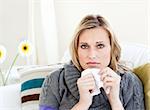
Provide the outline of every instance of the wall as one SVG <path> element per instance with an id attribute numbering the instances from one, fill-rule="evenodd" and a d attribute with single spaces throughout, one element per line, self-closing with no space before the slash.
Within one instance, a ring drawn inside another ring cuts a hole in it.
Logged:
<path id="1" fill-rule="evenodd" d="M 127 42 L 134 42 L 143 44 L 148 45 L 148 41 L 150 42 L 150 37 L 148 38 L 148 23 L 150 27 L 150 22 L 148 22 L 148 14 L 150 16 L 148 13 L 148 0 L 54 0 L 57 28 L 58 35 L 59 59 L 61 59 L 66 49 L 67 49 L 75 29 L 78 24 L 83 17 L 88 14 L 98 14 L 102 15 L 109 21 L 117 36 L 120 41 Z M 30 12 L 29 7 L 29 0 L 0 0 L 0 44 L 4 44 L 8 50 L 8 56 L 5 63 L 4 62 L 4 67 L 11 63 L 17 51 L 17 47 L 19 43 L 19 41 L 25 37 L 32 35 L 29 31 L 34 31 L 34 35 L 37 37 L 42 36 L 41 25 L 40 0 L 33 0 L 30 2 L 35 1 L 34 6 L 34 13 Z M 17 64 L 25 65 L 26 59 L 19 58 Z M 34 20 L 28 17 L 34 15 Z M 44 39 L 40 38 L 42 39 L 38 39 L 37 43 Z M 33 27 L 27 24 L 35 25 Z M 45 54 L 41 52 L 40 55 Z M 42 45 L 41 48 L 42 50 Z M 54 50 L 49 50 L 52 51 Z"/>
<path id="2" fill-rule="evenodd" d="M 20 42 L 20 40 L 26 37 L 27 37 L 28 27 L 28 1 L 26 0 L 0 0 L 0 44 L 2 44 L 6 47 L 7 51 L 7 58 L 3 65 L 0 66 L 0 67 L 4 68 L 8 68 L 8 66 L 12 61 L 17 52 L 18 46 Z M 24 58 L 19 57 L 17 61 L 17 65 L 19 62 L 20 64 L 24 65 L 26 62 Z"/>
<path id="3" fill-rule="evenodd" d="M 150 49 L 150 30 L 149 32 L 150 26 L 150 1 L 148 0 L 147 7 L 148 7 L 147 10 L 148 15 L 147 13 L 148 17 L 148 30 L 147 28 L 148 32 L 148 46 Z"/>
<path id="4" fill-rule="evenodd" d="M 128 42 L 134 42 L 143 44 L 148 45 L 148 11 L 147 0 L 55 0 L 56 18 L 58 31 L 59 45 L 60 56 L 62 56 L 69 44 L 72 36 L 76 27 L 79 22 L 85 15 L 90 14 L 99 14 L 103 16 L 108 20 L 115 32 L 119 40 L 119 41 Z"/>

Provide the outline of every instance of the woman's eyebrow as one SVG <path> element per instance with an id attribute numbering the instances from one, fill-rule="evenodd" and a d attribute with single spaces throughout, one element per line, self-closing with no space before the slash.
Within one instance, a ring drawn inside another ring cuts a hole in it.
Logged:
<path id="1" fill-rule="evenodd" d="M 88 45 L 89 44 L 85 42 L 81 42 L 78 44 L 84 44 Z"/>
<path id="2" fill-rule="evenodd" d="M 96 42 L 96 44 L 104 43 L 102 42 L 104 41 L 100 41 Z"/>

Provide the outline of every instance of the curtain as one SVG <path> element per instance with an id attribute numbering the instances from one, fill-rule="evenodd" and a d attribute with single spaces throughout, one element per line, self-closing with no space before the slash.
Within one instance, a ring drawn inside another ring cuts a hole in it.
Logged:
<path id="1" fill-rule="evenodd" d="M 28 61 L 28 64 L 41 64 L 39 65 L 46 64 L 53 64 L 58 62 L 58 43 L 56 25 L 55 14 L 54 5 L 54 1 L 52 0 L 29 0 L 29 21 L 30 21 L 29 24 L 29 38 L 32 42 L 34 45 L 34 50 L 32 55 Z"/>

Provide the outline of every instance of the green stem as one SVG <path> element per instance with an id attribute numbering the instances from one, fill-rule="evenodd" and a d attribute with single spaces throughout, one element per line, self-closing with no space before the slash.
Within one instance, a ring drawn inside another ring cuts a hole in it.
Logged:
<path id="1" fill-rule="evenodd" d="M 2 85 L 4 85 L 4 79 L 3 74 L 0 68 L 0 73 L 2 81 Z"/>
<path id="2" fill-rule="evenodd" d="M 19 53 L 17 53 L 10 67 L 6 77 L 6 80 L 4 81 L 4 85 L 6 85 L 8 79 L 10 74 L 10 72 L 16 61 L 19 55 Z"/>

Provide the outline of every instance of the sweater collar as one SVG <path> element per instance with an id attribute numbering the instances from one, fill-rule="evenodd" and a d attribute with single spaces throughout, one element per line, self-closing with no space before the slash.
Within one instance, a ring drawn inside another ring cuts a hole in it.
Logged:
<path id="1" fill-rule="evenodd" d="M 78 78 L 82 77 L 81 76 L 81 72 L 71 63 L 72 64 L 65 65 L 64 68 L 65 76 L 64 74 L 66 84 L 69 90 L 73 97 L 75 97 L 76 100 L 79 100 L 80 96 L 79 95 L 78 87 L 77 86 L 77 82 Z M 105 105 L 106 103 L 105 101 L 107 100 L 108 102 L 108 100 L 104 91 L 105 90 L 102 90 L 102 94 L 92 97 L 94 98 L 93 100 L 93 104 L 92 102 L 91 108 L 93 108 L 97 107 L 101 105 Z M 101 98 L 101 103 L 100 101 Z"/>
<path id="2" fill-rule="evenodd" d="M 71 63 L 67 65 L 65 65 L 65 79 L 67 86 L 69 89 L 69 90 L 74 97 L 78 100 L 79 100 L 79 94 L 77 84 L 78 77 L 79 79 L 81 76 L 81 74 L 79 70 Z"/>

